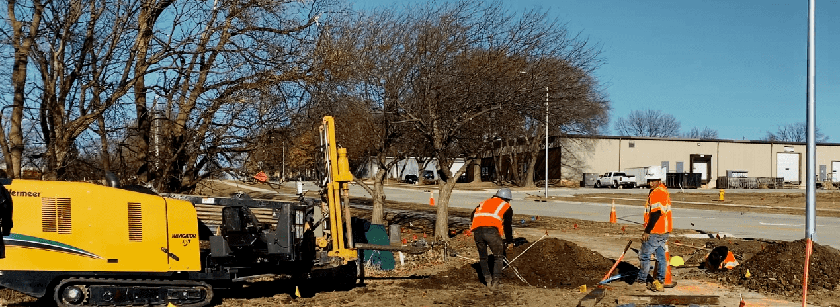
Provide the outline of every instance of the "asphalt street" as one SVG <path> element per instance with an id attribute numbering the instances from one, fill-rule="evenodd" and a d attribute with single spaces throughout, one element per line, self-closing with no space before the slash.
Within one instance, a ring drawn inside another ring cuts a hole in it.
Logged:
<path id="1" fill-rule="evenodd" d="M 679 208 L 678 204 L 673 204 L 674 228 L 698 230 L 698 235 L 706 233 L 747 238 L 779 240 L 797 240 L 805 237 L 805 215 L 770 214 L 762 213 L 691 209 Z M 544 190 L 513 191 L 512 206 L 516 214 L 562 217 L 605 222 L 609 221 L 610 204 L 553 200 L 540 202 L 525 198 L 532 196 L 543 196 Z M 384 189 L 388 200 L 403 202 L 428 203 L 432 190 L 436 201 L 438 197 L 435 186 L 430 186 L 430 190 L 421 190 L 414 188 L 389 186 Z M 829 217 L 817 217 L 816 243 L 827 245 L 840 249 L 840 219 Z M 454 190 L 449 203 L 451 207 L 462 208 L 474 208 L 478 203 L 494 194 L 495 189 L 479 191 Z M 635 189 L 629 190 L 549 188 L 548 195 L 560 197 L 581 193 L 602 193 L 617 192 L 643 195 L 647 194 L 647 189 Z M 642 207 L 615 204 L 619 223 L 643 223 L 643 211 Z M 358 196 L 368 196 L 367 192 L 361 187 L 352 184 L 350 194 Z M 800 191 L 802 190 L 760 190 L 765 193 Z M 303 189 L 318 190 L 312 182 L 306 182 Z M 717 190 L 693 190 L 690 192 L 717 193 Z M 295 182 L 286 182 L 287 187 L 295 187 Z M 672 189 L 672 193 L 680 192 Z"/>

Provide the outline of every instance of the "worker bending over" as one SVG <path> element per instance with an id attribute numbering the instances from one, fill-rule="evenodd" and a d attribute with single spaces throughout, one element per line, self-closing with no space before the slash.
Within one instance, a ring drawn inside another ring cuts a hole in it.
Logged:
<path id="1" fill-rule="evenodd" d="M 504 252 L 506 245 L 512 243 L 512 223 L 513 211 L 509 203 L 512 198 L 510 189 L 506 188 L 502 188 L 492 197 L 484 201 L 477 206 L 472 215 L 472 223 L 470 228 L 473 233 L 479 256 L 481 270 L 487 286 L 491 289 L 498 289 L 501 282 L 501 274 L 503 266 Z M 488 261 L 488 246 L 494 255 L 493 273 L 491 277 Z M 502 234 L 505 238 L 504 242 L 502 239 Z"/>

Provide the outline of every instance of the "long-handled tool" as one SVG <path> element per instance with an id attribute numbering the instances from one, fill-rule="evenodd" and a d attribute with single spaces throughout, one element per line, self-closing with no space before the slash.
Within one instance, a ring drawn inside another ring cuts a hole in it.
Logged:
<path id="1" fill-rule="evenodd" d="M 607 280 L 620 262 L 621 262 L 627 251 L 630 247 L 632 243 L 632 239 L 631 241 L 630 239 L 625 247 L 623 252 L 616 262 L 612 267 L 606 274 L 602 280 Z"/>
<path id="2" fill-rule="evenodd" d="M 614 276 L 612 276 L 598 283 L 601 284 L 606 284 L 616 280 L 623 279 L 621 278 L 633 276 L 634 278 L 638 275 L 639 271 L 640 270 L 632 270 L 634 271 L 627 272 L 623 274 L 618 274 Z"/>

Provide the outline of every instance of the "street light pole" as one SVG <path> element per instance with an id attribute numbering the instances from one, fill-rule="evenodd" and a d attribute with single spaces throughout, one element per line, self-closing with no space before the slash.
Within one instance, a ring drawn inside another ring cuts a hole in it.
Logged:
<path id="1" fill-rule="evenodd" d="M 546 115 L 545 122 L 545 179 L 545 187 L 544 196 L 546 202 L 547 200 L 548 186 L 549 166 L 548 159 L 549 137 L 548 121 L 549 119 L 549 88 L 550 87 L 546 86 L 546 95 L 545 106 L 546 110 L 545 117 Z M 524 71 L 520 71 L 519 74 L 528 74 Z"/>
<path id="2" fill-rule="evenodd" d="M 281 181 L 284 182 L 285 182 L 285 148 L 286 144 L 284 140 L 283 145 L 282 164 L 282 172 Z"/>

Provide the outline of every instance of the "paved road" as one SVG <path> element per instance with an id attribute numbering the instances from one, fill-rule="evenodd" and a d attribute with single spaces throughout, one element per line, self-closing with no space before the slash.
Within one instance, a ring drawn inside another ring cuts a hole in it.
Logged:
<path id="1" fill-rule="evenodd" d="M 796 240 L 805 237 L 805 216 L 746 212 L 740 213 L 729 211 L 686 209 L 674 204 L 674 228 L 692 229 L 710 233 L 720 233 L 742 238 L 757 238 L 777 240 Z M 536 191 L 513 191 L 513 209 L 518 214 L 563 217 L 606 222 L 609 218 L 610 204 L 551 200 L 547 202 L 538 202 L 526 199 L 529 195 L 542 196 L 543 190 Z M 840 249 L 840 218 L 818 217 L 816 243 L 827 245 Z M 463 191 L 455 190 L 451 198 L 450 206 L 460 208 L 473 208 L 481 201 L 494 194 L 495 190 L 475 191 Z M 407 202 L 428 202 L 430 193 L 408 187 L 385 187 L 388 200 Z M 548 195 L 561 197 L 581 193 L 603 193 L 617 192 L 644 195 L 648 192 L 644 189 L 621 190 L 601 189 L 578 189 L 550 188 Z M 620 223 L 642 223 L 643 211 L 640 206 L 617 205 L 616 209 Z M 739 190 L 737 193 L 805 192 L 802 190 Z M 359 196 L 368 195 L 364 188 L 353 185 L 350 194 Z M 317 189 L 313 183 L 306 183 L 303 188 L 311 190 Z M 717 193 L 717 190 L 692 190 L 692 192 Z M 294 187 L 295 183 L 286 183 L 289 187 Z"/>

